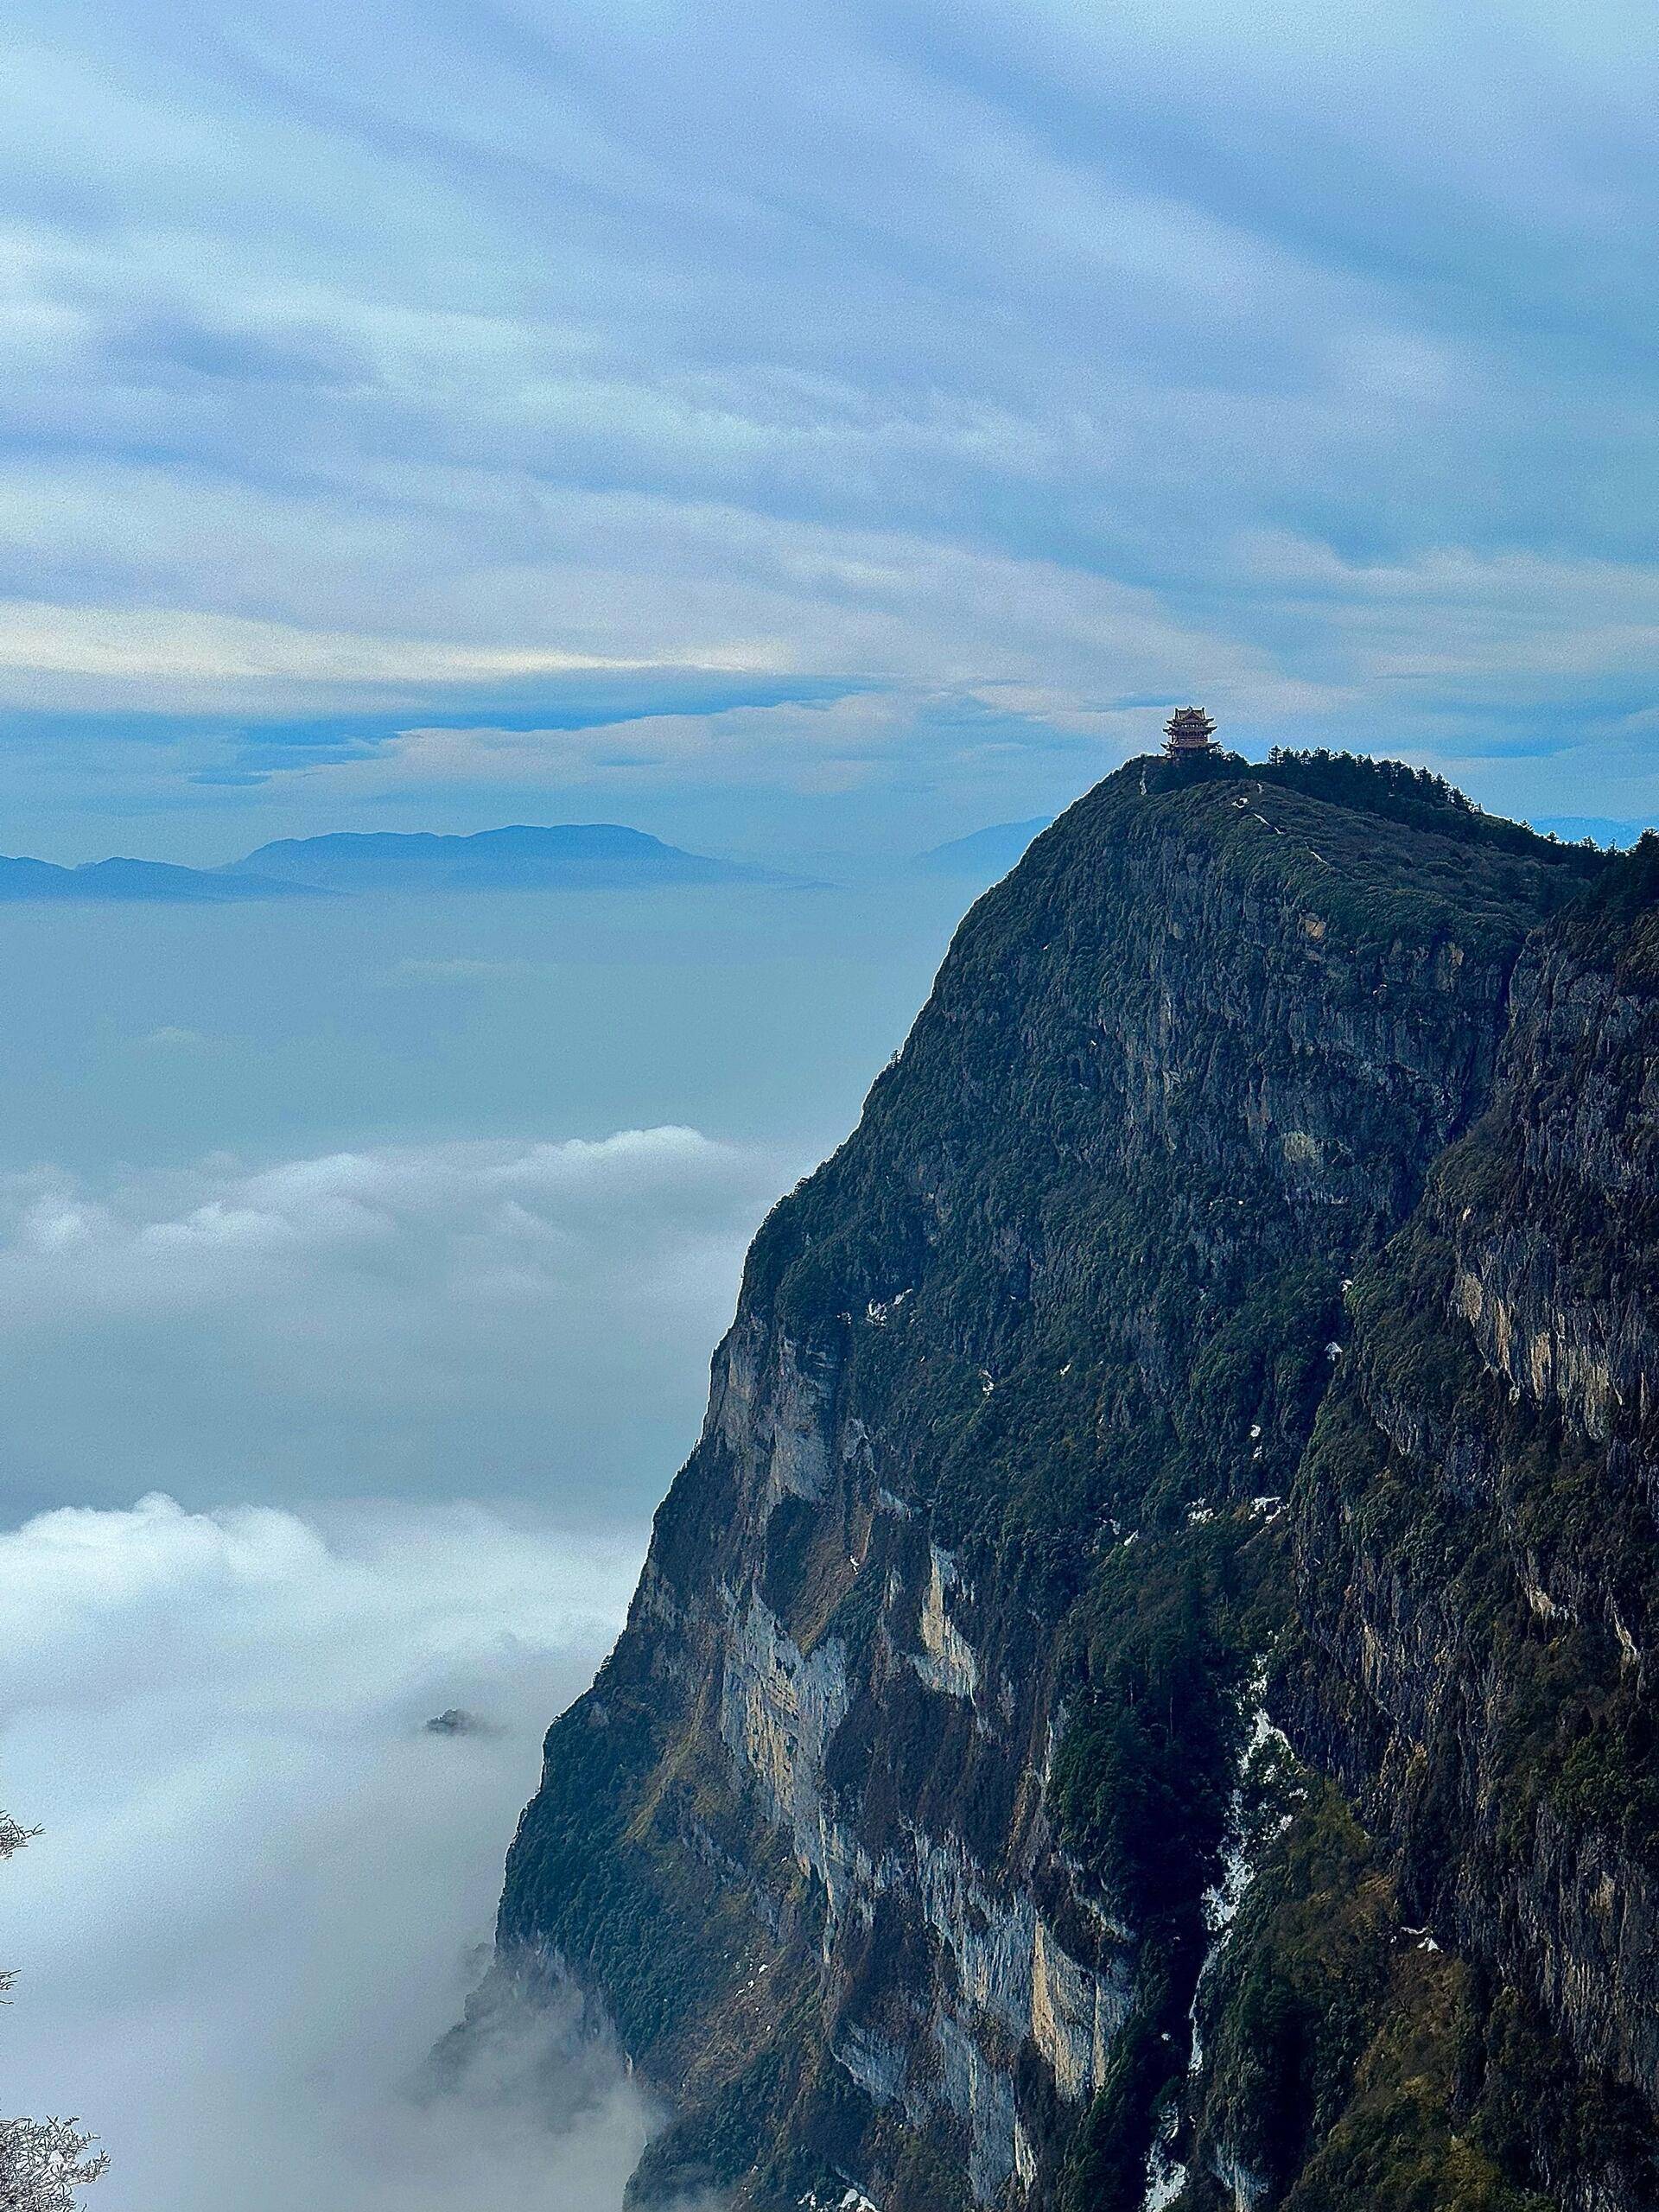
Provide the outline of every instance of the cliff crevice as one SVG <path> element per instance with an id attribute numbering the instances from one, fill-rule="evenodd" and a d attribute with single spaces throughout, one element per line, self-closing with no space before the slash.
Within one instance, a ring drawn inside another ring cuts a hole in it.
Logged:
<path id="1" fill-rule="evenodd" d="M 508 1866 L 500 1957 L 554 1961 L 594 1997 L 674 2115 L 635 2178 L 641 2204 L 712 2183 L 741 2208 L 865 2200 L 887 2212 L 1417 2202 L 1520 2212 L 1548 2202 L 1635 2209 L 1658 2085 L 1646 1656 L 1653 1643 L 1653 1046 L 1645 880 L 1476 814 L 1421 778 L 1357 763 L 1219 761 L 1195 772 L 1135 762 L 1076 805 L 963 922 L 928 1004 L 845 1146 L 774 1211 L 754 1243 L 699 1442 L 664 1505 L 626 1630 L 591 1692 L 557 1723 Z M 1366 2160 L 1396 2194 L 1341 2196 Z M 1520 2096 L 1528 2066 L 1553 2075 L 1554 2099 Z"/>

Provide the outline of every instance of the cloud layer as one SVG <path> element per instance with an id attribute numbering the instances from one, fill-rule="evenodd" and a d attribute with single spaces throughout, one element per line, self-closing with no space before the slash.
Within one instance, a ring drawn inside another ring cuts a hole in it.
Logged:
<path id="1" fill-rule="evenodd" d="M 157 1485 L 207 1503 L 239 1497 L 524 1497 L 575 1522 L 632 1523 L 648 1511 L 696 1433 L 709 1353 L 731 1314 L 743 1248 L 782 1178 L 772 1155 L 670 1127 L 562 1143 L 466 1141 L 348 1151 L 251 1170 L 223 1159 L 179 1172 L 111 1178 L 97 1188 L 52 1170 L 0 1177 L 0 1391 L 5 1395 L 10 1494 L 105 1503 Z"/>
<path id="2" fill-rule="evenodd" d="M 8 2110 L 82 2112 L 113 2158 L 98 2212 L 286 2212 L 297 2202 L 342 2212 L 615 2211 L 651 2117 L 604 2048 L 583 2038 L 567 2012 L 499 2020 L 449 2094 L 422 2101 L 426 2056 L 480 1972 L 506 1838 L 534 1780 L 541 1727 L 583 1683 L 618 1625 L 642 1541 L 639 1530 L 600 1541 L 461 1507 L 343 1509 L 321 1522 L 257 1508 L 195 1516 L 154 1496 L 129 1511 L 59 1510 L 0 1536 L 0 1573 L 8 1594 L 5 1796 L 47 1831 L 3 1872 L 10 1965 L 22 1972 L 5 2032 Z M 424 1720 L 451 1706 L 474 1710 L 489 1726 L 463 1735 L 434 1735 Z"/>
<path id="3" fill-rule="evenodd" d="M 1654 122 L 1637 94 L 1653 27 L 1631 0 L 1582 18 L 1518 0 L 1481 10 L 1280 9 L 1270 21 L 1215 0 L 1090 11 L 1057 4 L 695 9 L 673 0 L 571 10 L 511 0 L 456 13 L 405 0 L 359 8 L 109 5 L 76 16 L 26 0 L 12 62 L 0 702 L 10 709 L 7 795 L 34 810 L 254 807 L 276 818 L 480 809 L 504 788 L 672 823 L 687 794 L 723 777 L 740 843 L 748 788 L 786 786 L 818 820 L 854 822 L 849 791 L 946 829 L 1035 810 L 1147 739 L 1169 694 L 1203 691 L 1244 739 L 1335 735 L 1429 754 L 1513 805 L 1539 804 L 1563 755 L 1609 812 L 1645 804 L 1658 594 L 1644 489 L 1653 474 Z"/>

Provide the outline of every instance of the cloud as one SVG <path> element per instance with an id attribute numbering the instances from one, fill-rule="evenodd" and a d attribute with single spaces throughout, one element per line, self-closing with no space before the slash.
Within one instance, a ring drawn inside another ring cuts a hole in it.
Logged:
<path id="1" fill-rule="evenodd" d="M 1632 772 L 1597 724 L 1620 708 L 1629 605 L 1652 598 L 1654 180 L 1628 61 L 1645 27 L 1623 3 L 1585 23 L 1516 0 L 1478 19 L 1416 5 L 1339 20 L 1300 3 L 1266 23 L 1214 0 L 1089 11 L 1036 0 L 1007 6 L 695 10 L 678 0 L 572 13 L 529 0 L 450 17 L 397 0 L 366 10 L 194 5 L 161 31 L 128 0 L 79 19 L 29 0 L 13 60 L 5 243 L 7 442 L 0 597 L 58 609 L 49 632 L 16 614 L 0 696 L 31 760 L 30 804 L 90 789 L 136 811 L 202 777 L 194 804 L 269 805 L 252 774 L 319 775 L 332 809 L 385 798 L 380 738 L 301 753 L 311 721 L 394 711 L 397 729 L 561 728 L 566 662 L 809 680 L 868 699 L 868 769 L 898 810 L 951 776 L 932 702 L 1043 696 L 988 778 L 1004 817 L 1052 772 L 1051 730 L 1080 731 L 1095 747 L 1077 781 L 1143 733 L 1090 721 L 1090 702 L 1145 692 L 1212 692 L 1239 735 L 1529 748 L 1552 716 L 1583 715 L 1581 770 L 1615 783 Z M 753 697 L 686 703 L 683 752 L 646 747 L 626 772 L 660 794 L 695 779 Z M 1529 563 L 1582 580 L 1553 618 L 1549 668 L 1524 650 Z M 523 769 L 561 790 L 612 772 L 582 747 L 547 747 Z M 785 758 L 808 749 L 812 704 L 783 696 L 766 732 Z M 89 753 L 49 718 L 123 715 Z M 1306 570 L 1341 569 L 1344 589 L 1309 596 Z M 1289 575 L 1261 549 L 1305 548 Z"/>
<path id="2" fill-rule="evenodd" d="M 729 1319 L 744 1245 L 786 1173 L 765 1150 L 715 1144 L 687 1128 L 623 1131 L 601 1141 L 469 1141 L 364 1148 L 249 1168 L 227 1160 L 91 1185 L 52 1169 L 0 1178 L 0 1294 L 12 1319 L 0 1348 L 12 1495 L 110 1500 L 162 1484 L 191 1500 L 383 1493 L 531 1497 L 582 1522 L 627 1519 L 647 1509 L 695 1436 L 708 1352 Z"/>
<path id="3" fill-rule="evenodd" d="M 339 2212 L 498 2212 L 500 2206 L 620 2212 L 622 2186 L 652 2120 L 607 2045 L 587 2034 L 569 2005 L 497 2012 L 443 2094 L 429 2094 L 427 2053 L 455 2019 L 480 1970 L 506 1838 L 535 1778 L 541 1728 L 583 1684 L 619 1624 L 644 1538 L 640 1529 L 601 1539 L 461 1505 L 336 1509 L 322 1520 L 253 1508 L 193 1515 L 156 1495 L 124 1511 L 54 1511 L 0 1536 L 0 1569 L 8 1593 L 8 1700 L 0 1749 L 7 1796 L 47 1831 L 5 1870 L 10 1963 L 22 1970 L 9 2028 L 8 2095 L 16 2109 L 83 2111 L 113 2158 L 97 2199 L 102 2212 L 276 2212 L 304 2201 Z M 433 1735 L 423 1720 L 454 1706 L 488 1723 L 466 1734 Z"/>
<path id="4" fill-rule="evenodd" d="M 406 985 L 471 986 L 505 982 L 524 982 L 549 974 L 549 963 L 519 959 L 501 960 L 462 957 L 438 958 L 404 958 L 377 975 L 372 980 L 389 986 Z"/>
<path id="5" fill-rule="evenodd" d="M 524 653 L 479 648 L 456 649 L 419 640 L 370 639 L 220 617 L 13 603 L 5 607 L 0 624 L 0 670 L 120 677 L 183 688 L 201 681 L 375 680 L 444 683 L 603 667 L 606 664 L 570 655 Z"/>
<path id="6" fill-rule="evenodd" d="M 210 1044 L 213 1041 L 199 1030 L 185 1026 L 169 1024 L 159 1027 L 145 1034 L 139 1041 L 145 1048 L 157 1048 L 166 1051 L 193 1050 Z"/>

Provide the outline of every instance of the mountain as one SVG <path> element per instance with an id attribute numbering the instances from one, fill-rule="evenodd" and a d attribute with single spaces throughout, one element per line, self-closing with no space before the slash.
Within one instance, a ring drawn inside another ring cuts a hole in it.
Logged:
<path id="1" fill-rule="evenodd" d="M 1535 825 L 1540 830 L 1574 843 L 1588 839 L 1599 846 L 1623 848 L 1634 844 L 1652 825 L 1643 821 L 1601 817 L 1562 816 L 1538 818 Z"/>
<path id="2" fill-rule="evenodd" d="M 464 836 L 416 833 L 343 833 L 268 843 L 236 865 L 236 870 L 299 886 L 341 891 L 604 888 L 782 880 L 762 868 L 686 852 L 639 831 L 615 824 L 507 827 Z"/>
<path id="3" fill-rule="evenodd" d="M 0 902 L 61 900 L 115 902 L 224 903 L 293 895 L 299 887 L 253 874 L 232 874 L 120 857 L 67 868 L 35 859 L 0 856 Z"/>
<path id="4" fill-rule="evenodd" d="M 0 902 L 49 900 L 220 903 L 318 893 L 405 890 L 626 888 L 667 885 L 782 882 L 790 880 L 763 868 L 686 852 L 637 830 L 611 825 L 569 825 L 549 828 L 508 828 L 467 836 L 387 833 L 346 833 L 273 842 L 225 868 L 205 870 L 119 857 L 69 868 L 35 859 L 0 857 Z"/>
<path id="5" fill-rule="evenodd" d="M 1659 1640 L 1659 840 L 1616 860 L 1481 815 L 1430 778 L 1385 764 L 1295 755 L 1270 764 L 1130 762 L 1063 816 L 964 921 L 904 1051 L 875 1083 L 857 1130 L 758 1233 L 697 1445 L 663 1504 L 625 1632 L 592 1688 L 558 1720 L 509 1858 L 493 1974 L 471 2015 L 550 1975 L 573 1981 L 671 2116 L 635 2175 L 633 2202 L 663 2207 L 712 2188 L 737 2212 L 833 2206 L 893 2212 L 1640 2212 L 1659 2202 L 1659 1729 L 1647 1663 Z"/>
<path id="6" fill-rule="evenodd" d="M 925 874 L 988 882 L 999 879 L 1017 863 L 1035 837 L 1048 826 L 1052 817 L 1043 817 L 1023 822 L 993 825 L 918 854 L 914 866 Z"/>

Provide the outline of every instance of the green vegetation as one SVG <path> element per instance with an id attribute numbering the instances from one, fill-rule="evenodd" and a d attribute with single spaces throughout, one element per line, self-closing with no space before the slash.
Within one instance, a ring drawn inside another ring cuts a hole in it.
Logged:
<path id="1" fill-rule="evenodd" d="M 1059 2193 L 1059 2212 L 1138 2212 L 1145 2194 L 1146 2163 L 1151 2133 L 1150 2116 L 1173 2084 L 1175 2046 L 1172 2025 L 1179 2018 L 1166 1978 L 1154 1964 L 1148 1972 L 1144 2000 L 1117 2039 L 1106 2079 L 1090 2103 L 1070 2148 Z"/>
<path id="2" fill-rule="evenodd" d="M 1262 1584 L 1275 1580 L 1275 1547 L 1247 1515 L 1236 1514 L 1144 1546 L 1120 1544 L 1107 1554 L 1068 1628 L 1069 1637 L 1081 1649 L 1084 1682 L 1054 1762 L 1050 1790 L 1063 1839 L 1126 1920 L 1166 1944 L 1202 1936 L 1201 1897 L 1216 1879 L 1241 1734 L 1239 1706 L 1250 1652 L 1269 1627 L 1276 1611 Z"/>
<path id="3" fill-rule="evenodd" d="M 1654 1622 L 1652 1510 L 1618 1470 L 1624 1459 L 1618 1441 L 1597 1443 L 1491 1372 L 1452 1310 L 1459 1261 L 1453 1228 L 1477 1244 L 1481 1227 L 1521 1217 L 1515 1132 L 1494 1116 L 1442 1163 L 1425 1208 L 1351 1294 L 1355 1358 L 1323 1414 L 1298 1484 L 1308 1514 L 1339 1500 L 1349 1522 L 1345 1548 L 1363 1552 L 1375 1575 L 1407 1592 L 1431 1592 L 1440 1617 L 1456 1622 L 1460 1668 L 1490 1685 L 1482 1725 L 1491 1740 L 1484 1785 L 1498 1809 L 1492 1832 L 1516 1861 L 1531 1849 L 1540 1808 L 1548 1802 L 1577 1828 L 1598 1828 L 1623 1852 L 1659 1871 L 1659 1728 L 1641 1676 L 1618 1641 L 1614 1616 L 1643 1644 Z M 1631 1272 L 1637 1208 L 1619 1223 L 1580 1211 L 1579 1193 L 1562 1178 L 1568 1211 L 1558 1236 L 1586 1292 Z M 1429 1761 L 1461 1765 L 1468 1717 L 1446 1706 L 1427 1746 Z M 1370 1410 L 1378 1405 L 1411 1407 L 1422 1442 L 1415 1451 L 1391 1444 Z M 1319 1608 L 1338 1599 L 1311 1582 L 1312 1619 L 1336 1633 Z M 1447 1463 L 1471 1471 L 1459 1484 L 1435 1478 Z M 1540 1195 L 1526 1193 L 1525 1213 L 1540 1221 Z"/>
<path id="4" fill-rule="evenodd" d="M 1191 2171 L 1181 2212 L 1218 2212 L 1229 2160 L 1260 2180 L 1274 2212 L 1548 2212 L 1548 2172 L 1642 2202 L 1645 2133 L 1586 2049 L 1552 2042 L 1516 1973 L 1515 1897 L 1550 1821 L 1637 1866 L 1659 1865 L 1659 1755 L 1641 1661 L 1659 1635 L 1651 1522 L 1631 1419 L 1595 1437 L 1484 1360 L 1465 1315 L 1471 1268 L 1497 1270 L 1534 1337 L 1569 1289 L 1580 1339 L 1659 1289 L 1659 1175 L 1640 1147 L 1608 1158 L 1639 1125 L 1659 1041 L 1572 1014 L 1593 976 L 1637 1001 L 1659 980 L 1659 839 L 1618 861 L 1491 819 L 1434 777 L 1345 756 L 1275 753 L 1267 764 L 1134 762 L 1079 803 L 969 916 L 904 1052 L 874 1086 L 859 1132 L 768 1217 L 750 1253 L 737 1334 L 742 1377 L 658 1516 L 649 1598 L 593 1695 L 553 1732 L 548 1779 L 515 1849 L 503 1937 L 555 1947 L 602 1992 L 629 2049 L 680 2107 L 641 2173 L 641 2193 L 712 2185 L 768 2212 L 866 2175 L 890 2212 L 964 2212 L 968 2123 L 940 2091 L 939 2013 L 962 1999 L 956 1954 L 904 1886 L 914 1838 L 958 1847 L 990 1883 L 1050 1880 L 1041 1905 L 1083 1920 L 1054 1847 L 1120 1929 L 1131 2018 L 1085 2110 L 1064 2103 L 1034 2044 L 976 2015 L 977 2052 L 1028 2121 L 1041 2212 L 1136 2212 L 1157 2116 L 1175 2115 Z M 812 1815 L 874 1872 L 842 1919 L 718 1732 L 726 1619 L 757 1586 L 799 1661 L 845 1667 L 845 1710 L 824 1752 Z M 1223 1867 L 1253 1688 L 1271 1654 L 1274 1706 L 1318 1764 L 1260 1810 L 1262 1872 L 1210 1970 L 1205 1898 Z M 972 1664 L 973 1697 L 920 1662 L 922 1592 L 942 1587 Z M 868 2094 L 834 2052 L 849 2023 L 880 2044 Z M 1404 1901 L 1446 1933 L 1444 1952 L 1403 1929 Z M 1205 2060 L 1185 2075 L 1195 1992 Z"/>
<path id="5" fill-rule="evenodd" d="M 1268 769 L 1274 784 L 1336 804 L 1491 849 L 1539 858 L 1541 847 L 1549 848 L 1571 878 L 1589 879 L 1605 858 L 1589 839 L 1576 846 L 1562 847 L 1552 835 L 1537 833 L 1524 825 L 1483 812 L 1466 795 L 1436 773 L 1395 761 L 1319 748 L 1304 753 L 1275 747 L 1268 754 Z"/>
<path id="6" fill-rule="evenodd" d="M 1208 2177 L 1221 2146 L 1289 2212 L 1553 2212 L 1557 2202 L 1540 2167 L 1544 2145 L 1558 2162 L 1567 2144 L 1580 2171 L 1632 2152 L 1638 2139 L 1628 2099 L 1575 2067 L 1520 1999 L 1433 1942 L 1424 1929 L 1402 1924 L 1394 1861 L 1363 1831 L 1339 1791 L 1312 1777 L 1305 1802 L 1264 1863 L 1201 1999 L 1210 2054 L 1185 2212 L 1211 2212 L 1224 2201 Z"/>

